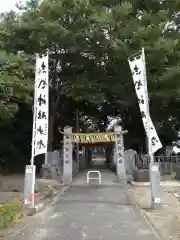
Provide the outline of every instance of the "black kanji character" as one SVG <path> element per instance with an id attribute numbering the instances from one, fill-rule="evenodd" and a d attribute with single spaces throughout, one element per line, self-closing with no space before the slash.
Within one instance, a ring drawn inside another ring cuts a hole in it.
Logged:
<path id="1" fill-rule="evenodd" d="M 138 99 L 138 101 L 140 104 L 144 104 L 144 100 L 142 95 L 140 99 Z"/>
<path id="2" fill-rule="evenodd" d="M 146 115 L 144 111 L 141 111 L 142 118 L 146 118 Z"/>
<path id="3" fill-rule="evenodd" d="M 47 84 L 45 80 L 41 80 L 38 87 L 38 88 L 42 87 L 40 88 L 43 89 L 47 86 Z"/>
<path id="4" fill-rule="evenodd" d="M 152 142 L 152 146 L 156 146 L 154 145 L 159 141 L 154 137 L 152 137 L 151 142 Z"/>
<path id="5" fill-rule="evenodd" d="M 46 67 L 46 64 L 45 66 L 44 61 L 41 65 L 41 67 L 42 68 L 38 69 L 38 74 L 42 73 L 46 73 L 46 69 L 45 71 Z"/>
<path id="6" fill-rule="evenodd" d="M 39 105 L 40 107 L 42 104 L 46 104 L 45 94 L 43 98 L 42 96 L 41 93 L 38 99 Z"/>
<path id="7" fill-rule="evenodd" d="M 38 71 L 38 74 L 44 73 L 42 74 L 46 73 L 46 70 L 38 69 L 37 73 Z"/>
<path id="8" fill-rule="evenodd" d="M 44 62 L 41 64 L 41 68 L 38 69 L 38 74 L 43 73 L 43 74 L 46 73 L 46 66 Z"/>
<path id="9" fill-rule="evenodd" d="M 120 135 L 118 131 L 117 135 L 118 141 L 122 141 L 120 139 L 121 137 L 121 133 Z"/>
<path id="10" fill-rule="evenodd" d="M 41 65 L 41 67 L 44 71 L 46 68 L 46 64 L 45 66 L 44 61 Z"/>
<path id="11" fill-rule="evenodd" d="M 135 81 L 135 88 L 138 90 L 143 86 L 141 82 L 141 80 L 137 80 L 139 81 Z M 137 86 L 137 87 L 136 88 L 136 86 Z"/>
<path id="12" fill-rule="evenodd" d="M 37 143 L 37 147 L 40 149 L 44 148 L 45 146 L 42 140 L 39 140 Z"/>
<path id="13" fill-rule="evenodd" d="M 38 119 L 47 119 L 46 114 L 44 111 L 39 110 L 38 115 Z"/>
<path id="14" fill-rule="evenodd" d="M 38 131 L 41 135 L 45 135 L 44 131 L 40 125 L 38 129 L 37 128 L 37 133 Z"/>
<path id="15" fill-rule="evenodd" d="M 136 74 L 136 75 L 140 75 L 141 73 L 142 72 L 138 70 L 140 69 L 136 66 L 138 65 L 135 65 L 133 75 Z"/>
<path id="16" fill-rule="evenodd" d="M 121 143 L 121 139 L 118 139 L 117 142 L 118 145 L 122 144 Z"/>

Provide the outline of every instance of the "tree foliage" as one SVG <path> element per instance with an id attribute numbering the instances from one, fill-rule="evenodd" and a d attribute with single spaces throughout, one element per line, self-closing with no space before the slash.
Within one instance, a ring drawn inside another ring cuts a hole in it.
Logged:
<path id="1" fill-rule="evenodd" d="M 21 53 L 16 54 L 8 54 L 5 52 L 0 52 L 0 108 L 0 117 L 3 118 L 7 119 L 8 118 L 12 118 L 14 115 L 18 110 L 18 101 L 22 101 L 27 103 L 31 100 L 30 98 L 30 94 L 32 94 L 32 75 L 33 77 L 32 70 L 32 65 L 31 61 L 28 57 Z"/>
<path id="2" fill-rule="evenodd" d="M 68 123 L 75 125 L 75 113 L 78 108 L 82 117 L 81 125 L 83 129 L 83 117 L 87 116 L 95 121 L 95 125 L 104 129 L 108 121 L 108 116 L 121 115 L 124 125 L 129 131 L 129 142 L 142 142 L 144 135 L 141 118 L 129 68 L 127 58 L 144 47 L 146 55 L 147 74 L 151 116 L 164 143 L 168 143 L 176 138 L 179 125 L 180 81 L 180 49 L 178 25 L 179 18 L 176 12 L 180 5 L 180 1 L 146 1 L 132 0 L 128 1 L 106 0 L 46 0 L 40 1 L 32 0 L 19 7 L 19 13 L 10 12 L 1 16 L 0 31 L 0 44 L 5 54 L 2 64 L 1 71 L 0 89 L 3 93 L 0 97 L 6 101 L 1 104 L 9 115 L 18 111 L 18 103 L 14 106 L 7 96 L 13 94 L 5 91 L 5 87 L 16 89 L 15 97 L 31 106 L 27 101 L 31 95 L 33 76 L 32 66 L 35 53 L 45 52 L 48 48 L 50 59 L 50 111 L 49 148 L 56 144 L 53 137 L 58 126 L 62 127 Z M 165 136 L 167 125 L 170 133 Z"/>
<path id="3" fill-rule="evenodd" d="M 31 111 L 32 99 L 33 88 L 32 77 L 34 77 L 31 58 L 19 52 L 16 54 L 14 54 L 1 51 L 0 54 L 0 130 L 1 134 L 0 143 L 0 160 L 2 165 L 6 168 L 13 170 L 17 169 L 19 167 L 23 169 L 24 162 L 29 154 L 30 146 L 32 115 Z"/>

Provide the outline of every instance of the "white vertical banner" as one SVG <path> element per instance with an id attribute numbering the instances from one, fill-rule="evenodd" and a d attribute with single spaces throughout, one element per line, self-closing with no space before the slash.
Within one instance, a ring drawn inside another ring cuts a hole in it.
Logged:
<path id="1" fill-rule="evenodd" d="M 131 71 L 136 92 L 139 104 L 142 119 L 147 136 L 149 139 L 151 145 L 151 149 L 152 153 L 154 153 L 159 149 L 163 146 L 162 145 L 160 141 L 155 128 L 149 115 L 148 117 L 147 114 L 146 104 L 149 104 L 148 102 L 146 103 L 146 99 L 148 99 L 147 92 L 147 88 L 146 75 L 145 62 L 144 62 L 142 54 L 141 55 L 132 59 L 128 59 L 129 64 Z"/>
<path id="2" fill-rule="evenodd" d="M 34 108 L 33 127 L 32 148 L 32 158 L 37 155 L 43 154 L 47 152 L 48 138 L 48 132 L 49 110 L 49 73 L 48 54 L 44 54 L 40 55 L 37 54 L 36 59 L 35 87 L 34 100 Z"/>

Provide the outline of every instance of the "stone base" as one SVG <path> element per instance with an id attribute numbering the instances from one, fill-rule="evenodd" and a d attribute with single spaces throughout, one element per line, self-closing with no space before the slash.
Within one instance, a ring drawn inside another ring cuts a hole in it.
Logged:
<path id="1" fill-rule="evenodd" d="M 173 166 L 173 172 L 175 172 L 175 178 L 178 180 L 180 180 L 180 164 L 178 164 L 174 163 Z"/>
<path id="2" fill-rule="evenodd" d="M 52 174 L 50 169 L 48 165 L 47 164 L 43 164 L 41 170 L 40 169 L 40 174 L 41 178 L 46 179 L 51 179 L 52 178 Z"/>
<path id="3" fill-rule="evenodd" d="M 160 172 L 161 176 L 167 175 L 171 175 L 173 171 L 172 164 L 171 162 L 163 162 L 165 163 L 160 163 Z"/>
<path id="4" fill-rule="evenodd" d="M 149 170 L 147 169 L 136 169 L 138 170 L 134 170 L 134 180 L 137 182 L 149 182 L 150 181 L 149 176 Z"/>
<path id="5" fill-rule="evenodd" d="M 127 177 L 126 173 L 117 173 L 117 176 L 118 182 L 126 182 L 127 184 Z"/>
<path id="6" fill-rule="evenodd" d="M 56 165 L 48 166 L 50 165 L 44 164 L 43 163 L 41 170 L 41 178 L 46 179 L 52 179 L 60 181 L 62 181 L 62 169 L 60 169 L 60 167 Z"/>

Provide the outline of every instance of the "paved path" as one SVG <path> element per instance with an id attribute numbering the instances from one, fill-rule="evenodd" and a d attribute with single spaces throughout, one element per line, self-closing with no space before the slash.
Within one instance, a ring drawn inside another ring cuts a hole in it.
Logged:
<path id="1" fill-rule="evenodd" d="M 76 178 L 71 189 L 63 195 L 58 198 L 58 199 L 49 210 L 45 210 L 44 214 L 39 214 L 41 215 L 32 218 L 32 220 L 22 233 L 14 238 L 16 240 L 64 240 L 155 240 L 159 239 L 151 227 L 140 213 L 137 207 L 131 203 L 127 196 L 126 190 L 120 185 L 115 182 L 115 175 L 104 170 L 102 176 L 104 180 L 102 186 L 94 185 L 88 186 L 84 184 L 85 180 L 85 175 L 83 174 Z"/>

